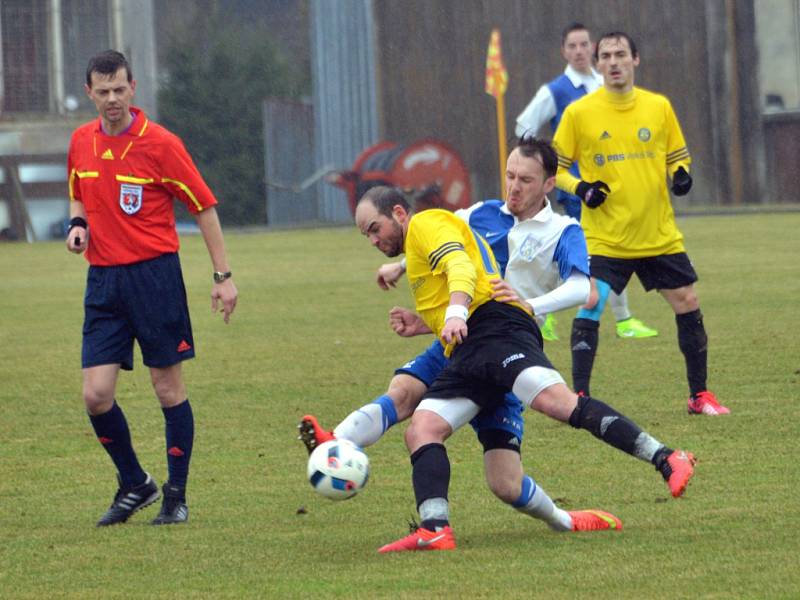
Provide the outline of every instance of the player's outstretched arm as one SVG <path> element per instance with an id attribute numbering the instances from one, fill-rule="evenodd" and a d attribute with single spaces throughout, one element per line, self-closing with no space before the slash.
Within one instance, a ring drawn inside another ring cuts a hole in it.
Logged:
<path id="1" fill-rule="evenodd" d="M 526 303 L 528 302 L 505 280 L 500 278 L 489 280 L 493 287 L 492 298 L 497 301 L 507 303 L 511 302 Z"/>
<path id="2" fill-rule="evenodd" d="M 376 280 L 378 286 L 385 290 L 395 287 L 397 282 L 406 271 L 404 261 L 400 261 L 396 262 L 383 264 L 377 271 Z"/>

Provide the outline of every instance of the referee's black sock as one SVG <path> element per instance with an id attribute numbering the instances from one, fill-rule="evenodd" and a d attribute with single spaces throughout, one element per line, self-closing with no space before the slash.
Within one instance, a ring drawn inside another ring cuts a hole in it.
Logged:
<path id="1" fill-rule="evenodd" d="M 700 309 L 688 313 L 676 315 L 679 347 L 685 358 L 688 383 L 691 395 L 707 390 L 707 337 L 703 322 L 703 318 Z"/>
<path id="2" fill-rule="evenodd" d="M 143 483 L 147 477 L 138 460 L 132 445 L 129 427 L 123 412 L 115 400 L 111 409 L 105 413 L 97 415 L 88 415 L 97 438 L 109 455 L 116 466 L 120 479 L 121 487 L 132 487 Z"/>
<path id="3" fill-rule="evenodd" d="M 443 504 L 443 508 L 437 512 L 429 515 L 420 511 L 421 527 L 433 531 L 448 524 L 448 517 L 446 507 L 450 476 L 450 465 L 445 446 L 438 443 L 430 443 L 419 448 L 411 455 L 412 473 L 412 479 L 418 511 L 424 502 L 431 500 L 442 499 L 442 503 L 428 503 L 428 506 Z"/>
<path id="4" fill-rule="evenodd" d="M 165 430 L 169 483 L 182 489 L 186 487 L 194 437 L 194 428 L 193 413 L 188 398 L 184 402 L 169 408 L 162 408 L 165 420 Z"/>
<path id="5" fill-rule="evenodd" d="M 586 396 L 590 394 L 589 386 L 593 365 L 599 342 L 599 322 L 590 319 L 574 318 L 571 336 L 572 366 L 573 385 L 575 392 Z"/>

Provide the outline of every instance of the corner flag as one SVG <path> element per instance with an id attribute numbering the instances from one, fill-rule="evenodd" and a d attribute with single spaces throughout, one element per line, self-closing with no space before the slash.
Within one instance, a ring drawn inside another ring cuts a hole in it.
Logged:
<path id="1" fill-rule="evenodd" d="M 505 162 L 507 153 L 506 144 L 505 112 L 504 107 L 504 97 L 508 84 L 508 73 L 503 63 L 502 56 L 500 30 L 494 29 L 491 34 L 487 55 L 485 82 L 485 92 L 496 99 L 496 105 L 498 140 L 498 151 L 501 197 L 505 200 Z"/>
<path id="2" fill-rule="evenodd" d="M 508 74 L 502 59 L 501 41 L 499 29 L 494 29 L 491 34 L 487 55 L 486 66 L 486 76 L 485 89 L 486 93 L 497 98 L 503 96 L 507 90 L 508 80 Z"/>

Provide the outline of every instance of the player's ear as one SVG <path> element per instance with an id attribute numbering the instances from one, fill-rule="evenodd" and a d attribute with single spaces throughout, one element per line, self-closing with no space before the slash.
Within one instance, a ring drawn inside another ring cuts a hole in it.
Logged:
<path id="1" fill-rule="evenodd" d="M 556 182 L 556 178 L 557 177 L 553 176 L 546 179 L 544 183 L 544 190 L 545 194 L 551 193 L 555 187 Z"/>
<path id="2" fill-rule="evenodd" d="M 408 213 L 404 207 L 399 204 L 395 204 L 392 209 L 392 213 L 395 218 L 398 222 L 403 223 L 408 219 Z"/>

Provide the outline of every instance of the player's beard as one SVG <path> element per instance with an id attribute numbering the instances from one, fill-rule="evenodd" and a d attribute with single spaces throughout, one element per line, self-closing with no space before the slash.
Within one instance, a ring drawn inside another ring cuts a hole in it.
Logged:
<path id="1" fill-rule="evenodd" d="M 392 223 L 392 234 L 387 240 L 386 250 L 381 249 L 387 257 L 395 257 L 400 255 L 403 251 L 403 230 L 400 224 L 393 220 Z"/>

